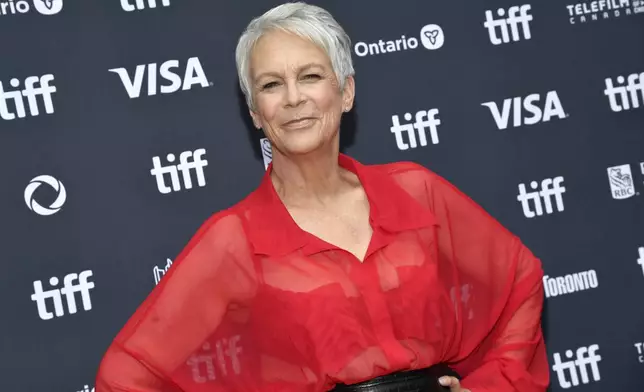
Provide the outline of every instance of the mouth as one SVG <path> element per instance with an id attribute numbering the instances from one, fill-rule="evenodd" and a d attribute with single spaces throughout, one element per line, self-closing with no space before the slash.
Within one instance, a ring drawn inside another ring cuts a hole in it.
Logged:
<path id="1" fill-rule="evenodd" d="M 302 117 L 297 119 L 289 121 L 283 124 L 283 126 L 290 127 L 299 127 L 308 125 L 316 119 L 315 117 Z"/>

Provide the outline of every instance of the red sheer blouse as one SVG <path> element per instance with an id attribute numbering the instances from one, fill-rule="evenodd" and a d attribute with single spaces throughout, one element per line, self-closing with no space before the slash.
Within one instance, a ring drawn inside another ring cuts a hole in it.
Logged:
<path id="1" fill-rule="evenodd" d="M 117 335 L 101 361 L 96 382 L 96 392 L 184 391 L 188 392 L 245 391 L 314 392 L 331 390 L 336 383 L 354 383 L 396 371 L 426 367 L 443 361 L 463 375 L 462 386 L 476 392 L 544 392 L 549 381 L 549 371 L 540 322 L 543 299 L 541 262 L 514 236 L 473 201 L 441 177 L 418 164 L 407 162 L 367 166 L 343 154 L 338 163 L 358 176 L 368 197 L 373 235 L 364 261 L 298 228 L 272 187 L 268 169 L 259 187 L 240 203 L 214 214 L 200 228 L 159 283 Z"/>

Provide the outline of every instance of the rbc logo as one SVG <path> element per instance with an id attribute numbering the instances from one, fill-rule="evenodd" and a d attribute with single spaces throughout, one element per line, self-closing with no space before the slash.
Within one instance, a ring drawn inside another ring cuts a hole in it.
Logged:
<path id="1" fill-rule="evenodd" d="M 272 147 L 269 140 L 266 138 L 262 138 L 260 141 L 260 145 L 262 153 L 265 170 L 267 169 L 269 165 L 272 161 Z"/>
<path id="2" fill-rule="evenodd" d="M 162 166 L 159 155 L 152 158 L 153 164 L 153 168 L 150 172 L 156 179 L 159 192 L 163 194 L 167 194 L 173 191 L 178 191 L 182 190 L 178 172 L 181 172 L 184 186 L 185 189 L 192 189 L 192 183 L 191 170 L 194 170 L 197 176 L 197 182 L 200 187 L 204 187 L 206 184 L 204 172 L 204 167 L 208 165 L 207 160 L 201 158 L 206 154 L 205 149 L 199 149 L 193 152 L 189 151 L 182 152 L 179 157 L 180 164 L 174 165 Z M 168 163 L 174 163 L 176 159 L 175 155 L 171 153 L 166 156 Z M 165 180 L 165 174 L 170 174 L 172 187 L 167 186 Z"/>
<path id="3" fill-rule="evenodd" d="M 567 190 L 562 186 L 564 179 L 560 176 L 553 179 L 548 178 L 541 181 L 541 190 L 539 190 L 539 182 L 533 181 L 529 184 L 533 192 L 527 192 L 526 187 L 523 183 L 519 185 L 519 194 L 516 199 L 521 203 L 524 215 L 528 218 L 532 218 L 536 216 L 540 216 L 544 214 L 544 205 L 546 214 L 553 214 L 553 207 L 552 198 L 554 195 L 557 209 L 560 212 L 564 210 L 562 194 Z M 534 211 L 531 207 L 530 201 L 534 207 Z"/>
<path id="4" fill-rule="evenodd" d="M 583 384 L 589 384 L 591 381 L 589 377 L 588 366 L 589 364 L 593 381 L 600 381 L 600 374 L 598 364 L 601 360 L 601 356 L 597 354 L 599 347 L 596 343 L 590 346 L 578 348 L 575 353 L 571 350 L 566 350 L 565 355 L 568 361 L 562 361 L 560 353 L 554 353 L 554 364 L 552 368 L 556 373 L 561 388 L 566 389 Z M 565 374 L 567 370 L 569 377 Z"/>
<path id="5" fill-rule="evenodd" d="M 613 198 L 619 200 L 630 198 L 636 194 L 630 165 L 628 164 L 607 168 L 609 181 Z"/>
<path id="6" fill-rule="evenodd" d="M 34 292 L 31 296 L 31 300 L 36 302 L 39 316 L 43 320 L 49 320 L 55 317 L 61 317 L 65 315 L 62 299 L 65 296 L 68 314 L 73 314 L 77 313 L 76 293 L 80 293 L 83 306 L 83 310 L 88 311 L 92 309 L 90 294 L 90 290 L 95 287 L 94 283 L 87 280 L 93 273 L 90 269 L 79 274 L 73 273 L 66 275 L 63 279 L 63 287 L 58 289 L 59 280 L 56 276 L 49 279 L 49 285 L 53 288 L 44 292 L 43 288 L 42 281 L 38 280 L 33 282 Z M 48 310 L 46 299 L 52 299 L 54 306 L 54 314 Z"/>
<path id="7" fill-rule="evenodd" d="M 427 146 L 427 137 L 426 132 L 428 128 L 433 145 L 439 143 L 437 131 L 437 127 L 442 122 L 435 116 L 439 113 L 438 109 L 432 109 L 427 111 L 423 110 L 419 111 L 415 114 L 415 123 L 409 123 L 412 119 L 411 113 L 405 113 L 403 117 L 408 122 L 401 125 L 398 115 L 393 115 L 390 130 L 395 136 L 397 146 L 399 150 L 406 150 L 410 148 L 416 148 L 418 145 L 423 146 Z M 403 138 L 403 133 L 406 133 L 408 142 Z M 415 135 L 418 134 L 418 139 Z"/>
<path id="8" fill-rule="evenodd" d="M 500 45 L 506 43 L 520 41 L 521 37 L 518 26 L 521 25 L 525 41 L 531 39 L 531 35 L 529 23 L 534 18 L 528 13 L 532 6 L 528 4 L 527 5 L 513 6 L 509 8 L 507 17 L 505 17 L 506 12 L 503 8 L 499 8 L 496 13 L 500 18 L 495 20 L 491 10 L 485 10 L 486 21 L 483 24 L 488 30 L 490 40 L 493 45 Z M 501 38 L 497 36 L 497 28 L 500 28 Z"/>

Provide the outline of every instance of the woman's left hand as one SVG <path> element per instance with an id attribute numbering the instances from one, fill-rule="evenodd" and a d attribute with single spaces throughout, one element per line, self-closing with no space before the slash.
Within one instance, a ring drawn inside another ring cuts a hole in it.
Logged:
<path id="1" fill-rule="evenodd" d="M 439 379 L 440 384 L 446 387 L 450 387 L 450 392 L 471 392 L 470 390 L 462 388 L 460 384 L 460 382 L 457 378 L 448 376 L 444 376 L 440 378 Z"/>

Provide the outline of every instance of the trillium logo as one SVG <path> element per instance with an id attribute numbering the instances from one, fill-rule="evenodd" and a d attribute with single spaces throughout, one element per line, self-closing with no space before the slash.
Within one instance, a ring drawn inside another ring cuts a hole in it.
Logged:
<path id="1" fill-rule="evenodd" d="M 421 42 L 426 49 L 433 50 L 438 49 L 444 45 L 445 37 L 443 31 L 441 27 L 435 24 L 430 24 L 425 26 L 421 29 L 420 36 Z"/>
<path id="2" fill-rule="evenodd" d="M 25 202 L 29 209 L 38 214 L 44 216 L 52 215 L 58 212 L 64 204 L 66 200 L 66 192 L 65 188 L 61 182 L 53 177 L 48 175 L 41 175 L 32 179 L 26 188 L 24 194 Z M 37 202 L 33 197 L 35 192 L 43 183 L 48 185 L 57 192 L 57 199 L 48 207 L 44 207 Z"/>
<path id="3" fill-rule="evenodd" d="M 40 13 L 44 15 L 52 15 L 56 14 L 62 10 L 63 4 L 63 0 L 35 0 L 34 5 L 35 9 Z"/>

